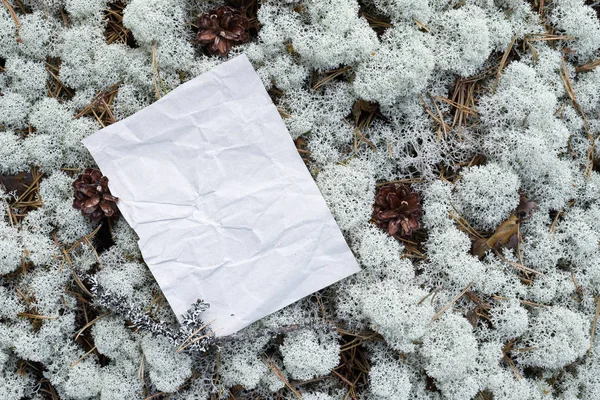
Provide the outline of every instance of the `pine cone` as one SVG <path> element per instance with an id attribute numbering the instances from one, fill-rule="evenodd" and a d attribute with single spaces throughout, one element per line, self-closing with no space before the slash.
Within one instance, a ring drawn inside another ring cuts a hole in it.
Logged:
<path id="1" fill-rule="evenodd" d="M 226 57 L 234 43 L 244 43 L 250 41 L 250 36 L 248 32 L 249 24 L 248 19 L 243 16 L 240 11 L 228 6 L 219 6 L 216 10 L 212 10 L 207 13 L 200 16 L 198 21 L 199 29 L 197 36 L 200 43 L 207 45 L 208 51 L 212 54 L 218 54 Z"/>
<path id="2" fill-rule="evenodd" d="M 390 235 L 395 236 L 399 231 L 401 236 L 409 237 L 416 229 L 420 228 L 420 219 L 422 215 L 422 207 L 419 194 L 413 191 L 406 185 L 398 185 L 394 183 L 382 186 L 375 197 L 375 202 L 373 216 L 378 226 L 387 231 Z"/>
<path id="3" fill-rule="evenodd" d="M 74 195 L 73 208 L 81 210 L 82 214 L 94 220 L 100 220 L 103 216 L 110 217 L 119 215 L 119 211 L 116 205 L 118 198 L 111 195 L 108 186 L 108 178 L 102 175 L 101 170 L 90 168 L 86 168 L 84 173 L 79 175 L 72 185 L 74 189 Z"/>

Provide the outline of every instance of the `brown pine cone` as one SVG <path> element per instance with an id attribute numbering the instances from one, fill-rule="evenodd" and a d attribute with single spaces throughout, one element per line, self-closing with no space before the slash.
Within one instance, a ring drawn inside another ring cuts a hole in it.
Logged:
<path id="1" fill-rule="evenodd" d="M 199 29 L 197 36 L 200 43 L 207 45 L 208 51 L 212 54 L 218 54 L 225 57 L 229 52 L 232 46 L 237 43 L 244 43 L 250 41 L 250 36 L 248 31 L 249 25 L 248 19 L 243 16 L 240 11 L 228 6 L 219 6 L 216 10 L 212 10 L 207 13 L 200 16 L 198 21 Z"/>
<path id="2" fill-rule="evenodd" d="M 119 216 L 119 211 L 116 205 L 118 198 L 111 195 L 108 186 L 108 178 L 102 175 L 101 170 L 90 168 L 86 168 L 84 173 L 79 175 L 72 185 L 74 189 L 74 193 L 73 208 L 81 210 L 83 216 L 91 218 L 93 220 L 99 220 L 104 216 L 108 217 Z"/>
<path id="3" fill-rule="evenodd" d="M 392 236 L 398 234 L 405 237 L 410 236 L 414 231 L 420 227 L 420 219 L 423 213 L 420 196 L 418 193 L 414 192 L 406 185 L 399 185 L 392 183 L 380 188 L 375 198 L 373 217 L 378 226 L 385 230 Z"/>

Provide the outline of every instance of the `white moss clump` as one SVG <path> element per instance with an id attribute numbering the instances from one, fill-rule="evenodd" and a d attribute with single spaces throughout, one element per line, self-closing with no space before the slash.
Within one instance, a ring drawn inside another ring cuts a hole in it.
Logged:
<path id="1" fill-rule="evenodd" d="M 417 347 L 415 343 L 420 340 L 427 331 L 428 326 L 435 312 L 429 301 L 418 304 L 429 293 L 418 288 L 408 287 L 397 281 L 390 280 L 381 282 L 370 287 L 368 291 L 362 292 L 362 311 L 371 323 L 371 328 L 382 334 L 391 347 L 403 353 L 409 353 L 415 351 Z"/>
<path id="2" fill-rule="evenodd" d="M 384 36 L 382 45 L 376 52 L 358 67 L 353 85 L 356 95 L 365 100 L 376 102 L 382 105 L 390 105 L 402 98 L 416 95 L 424 89 L 430 77 L 434 67 L 434 60 L 433 53 L 423 43 L 423 35 L 415 30 L 388 30 Z"/>
<path id="3" fill-rule="evenodd" d="M 16 56 L 8 58 L 6 62 L 6 71 L 10 84 L 10 89 L 15 92 L 20 94 L 30 101 L 35 101 L 46 95 L 46 81 L 48 76 L 44 62 L 32 61 Z"/>
<path id="4" fill-rule="evenodd" d="M 300 330 L 288 334 L 280 348 L 281 353 L 283 357 L 283 364 L 292 377 L 302 380 L 307 380 L 326 375 L 330 373 L 339 363 L 340 355 L 340 346 L 336 335 L 326 334 L 321 334 L 308 330 Z"/>
<path id="5" fill-rule="evenodd" d="M 149 372 L 150 379 L 158 391 L 163 391 L 168 393 L 177 391 L 178 389 L 192 373 L 191 367 L 192 363 L 190 357 L 187 355 L 176 351 L 176 348 L 165 338 L 161 336 L 154 337 L 150 335 L 146 335 L 142 340 L 142 349 Z"/>
<path id="6" fill-rule="evenodd" d="M 26 162 L 26 155 L 22 146 L 22 142 L 14 132 L 10 131 L 6 131 L 4 132 L 0 132 L 0 159 L 3 161 L 0 164 L 0 173 L 5 174 L 16 174 L 23 171 L 27 171 L 29 168 Z M 0 97 L 1 102 L 2 97 Z"/>
<path id="7" fill-rule="evenodd" d="M 370 383 L 369 390 L 377 399 L 386 400 L 407 400 L 410 398 L 411 384 L 409 377 L 409 373 L 401 361 L 391 360 L 377 362 L 370 370 L 369 373 L 369 379 Z"/>
<path id="8" fill-rule="evenodd" d="M 472 327 L 466 319 L 461 316 L 447 312 L 432 323 L 428 331 L 423 338 L 421 353 L 424 359 L 426 373 L 436 380 L 436 384 L 442 387 L 442 392 L 461 392 L 464 397 L 454 397 L 457 398 L 470 398 L 477 393 L 478 387 L 474 384 L 472 372 L 475 365 L 473 361 L 477 356 L 478 352 L 477 340 L 472 332 Z"/>
<path id="9" fill-rule="evenodd" d="M 589 60 L 600 46 L 600 22 L 596 14 L 597 11 L 584 3 L 584 0 L 556 0 L 552 4 L 549 20 L 565 34 L 574 38 L 568 41 L 568 46 L 574 51 L 577 58 L 583 61 Z"/>
<path id="10" fill-rule="evenodd" d="M 432 43 L 432 52 L 436 55 L 435 59 L 438 67 L 444 70 L 449 70 L 461 76 L 466 77 L 474 74 L 482 65 L 492 51 L 492 45 L 486 15 L 482 9 L 474 5 L 469 5 L 434 14 L 429 26 L 434 36 Z"/>
<path id="11" fill-rule="evenodd" d="M 183 5 L 179 2 L 167 0 L 131 0 L 124 11 L 123 23 L 126 28 L 131 29 L 137 43 L 150 53 L 154 44 L 161 69 L 184 70 L 190 67 L 194 57 L 194 50 L 189 40 L 190 32 L 186 28 L 186 22 Z"/>
<path id="12" fill-rule="evenodd" d="M 511 299 L 511 300 L 503 302 L 496 306 L 490 311 L 491 321 L 495 328 L 495 332 L 499 335 L 501 339 L 506 340 L 519 337 L 527 330 L 529 323 L 529 318 L 528 311 L 520 305 L 519 301 L 515 299 Z"/>
<path id="13" fill-rule="evenodd" d="M 222 363 L 221 374 L 223 378 L 223 382 L 226 387 L 230 387 L 239 384 L 243 385 L 246 389 L 253 389 L 257 387 L 265 376 L 272 372 L 261 359 L 260 356 L 268 340 L 267 336 L 264 336 L 247 343 L 233 341 L 225 344 L 220 349 Z"/>
<path id="14" fill-rule="evenodd" d="M 23 253 L 23 249 L 18 229 L 8 224 L 5 220 L 7 217 L 6 208 L 10 197 L 3 192 L 2 187 L 0 187 L 0 243 L 3 243 L 0 247 L 0 275 L 9 273 L 15 270 L 20 266 Z"/>
<path id="15" fill-rule="evenodd" d="M 358 162 L 350 162 L 349 165 L 333 165 L 320 172 L 316 181 L 337 222 L 341 229 L 346 230 L 351 229 L 359 224 L 367 222 L 370 218 L 372 211 L 371 207 L 374 195 L 375 183 L 368 165 L 357 161 Z"/>
<path id="16" fill-rule="evenodd" d="M 113 316 L 109 316 L 98 321 L 92 326 L 92 335 L 94 339 L 94 343 L 100 353 L 112 359 L 127 359 L 136 360 L 141 355 L 141 351 L 139 341 L 126 326 L 126 322 L 121 318 Z"/>
<path id="17" fill-rule="evenodd" d="M 93 18 L 98 19 L 102 18 L 102 14 L 104 10 L 107 6 L 107 0 L 65 0 L 65 7 L 70 16 L 77 20 L 83 20 L 87 18 Z"/>
<path id="18" fill-rule="evenodd" d="M 415 19 L 424 24 L 428 23 L 433 13 L 443 3 L 438 0 L 371 0 L 375 7 L 382 12 L 389 16 L 394 23 L 408 22 L 412 24 Z"/>
<path id="19" fill-rule="evenodd" d="M 532 348 L 532 350 L 521 353 L 519 359 L 521 365 L 526 365 L 552 369 L 561 368 L 573 362 L 578 358 L 584 355 L 590 346 L 589 331 L 590 323 L 584 316 L 567 308 L 554 306 L 541 311 L 534 318 L 524 338 L 524 347 Z"/>
<path id="20" fill-rule="evenodd" d="M 474 226 L 479 229 L 488 230 L 494 229 L 509 216 L 510 212 L 516 208 L 519 203 L 519 194 L 520 180 L 518 176 L 508 168 L 502 166 L 496 163 L 489 163 L 482 166 L 475 166 L 464 170 L 461 179 L 455 187 L 456 206 L 463 216 Z"/>
<path id="21" fill-rule="evenodd" d="M 41 11 L 34 11 L 33 13 L 20 16 L 21 26 L 18 30 L 18 35 L 21 40 L 18 43 L 18 48 L 21 54 L 37 60 L 44 60 L 46 56 L 55 54 L 56 50 L 57 40 L 55 33 L 60 29 L 60 22 L 58 22 L 54 15 Z"/>

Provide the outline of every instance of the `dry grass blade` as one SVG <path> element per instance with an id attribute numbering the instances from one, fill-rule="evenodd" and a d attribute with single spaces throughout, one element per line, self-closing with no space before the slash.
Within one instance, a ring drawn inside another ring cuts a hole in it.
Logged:
<path id="1" fill-rule="evenodd" d="M 518 381 L 522 380 L 522 377 L 518 369 L 513 361 L 506 355 L 503 356 L 504 359 L 511 369 L 515 377 Z"/>
<path id="2" fill-rule="evenodd" d="M 18 17 L 10 3 L 6 0 L 2 0 L 2 1 L 6 7 L 14 22 L 17 27 L 17 29 L 20 29 L 22 25 Z"/>
<path id="3" fill-rule="evenodd" d="M 458 228 L 464 232 L 478 239 L 483 239 L 483 236 L 474 228 L 470 224 L 458 211 L 453 205 L 453 210 L 457 213 L 456 215 L 448 209 L 448 213 L 453 220 L 458 224 Z"/>
<path id="4" fill-rule="evenodd" d="M 20 317 L 32 319 L 45 320 L 51 320 L 58 319 L 58 317 L 56 316 L 48 316 L 33 314 L 29 313 L 25 313 L 21 312 L 23 313 L 18 313 L 17 316 Z"/>
<path id="5" fill-rule="evenodd" d="M 340 348 L 340 352 L 348 351 L 355 347 L 361 346 L 364 342 L 373 341 L 384 341 L 383 337 L 378 333 L 369 331 L 364 333 L 354 333 L 346 331 L 341 328 L 336 328 L 336 329 L 340 335 L 353 336 L 355 337 L 352 340 L 343 344 Z"/>
<path id="6" fill-rule="evenodd" d="M 494 249 L 495 254 L 504 262 L 513 267 L 519 270 L 529 273 L 535 274 L 540 276 L 544 276 L 544 274 L 523 265 L 519 263 L 511 261 L 507 259 L 496 249 Z"/>
<path id="7" fill-rule="evenodd" d="M 155 93 L 158 100 L 162 97 L 161 94 L 160 85 L 164 86 L 162 80 L 160 76 L 160 70 L 158 62 L 158 58 L 156 49 L 156 45 L 153 41 L 152 46 L 152 63 L 151 68 L 153 81 L 155 89 Z"/>
<path id="8" fill-rule="evenodd" d="M 508 59 L 509 55 L 513 48 L 517 38 L 519 34 L 519 32 L 517 32 L 513 37 L 502 58 L 498 67 L 497 73 L 496 74 L 496 78 L 494 82 L 492 92 L 496 93 L 495 92 L 499 83 L 500 77 Z"/>
<path id="9" fill-rule="evenodd" d="M 438 141 L 441 141 L 441 136 L 442 130 L 447 135 L 447 131 L 451 130 L 451 127 L 447 125 L 438 109 L 436 104 L 436 107 L 438 114 L 434 113 L 426 102 L 420 94 L 419 96 L 424 106 L 426 111 L 439 126 L 438 129 Z"/>
<path id="10" fill-rule="evenodd" d="M 597 325 L 600 314 L 600 296 L 596 296 L 596 307 L 590 338 L 590 346 L 587 352 L 589 354 L 591 353 L 593 346 L 594 338 Z"/>
<path id="11" fill-rule="evenodd" d="M 389 181 L 381 182 L 376 184 L 376 187 L 379 187 L 387 185 L 392 183 L 405 184 L 410 184 L 423 182 L 424 178 L 415 178 L 413 179 L 408 179 Z"/>
<path id="12" fill-rule="evenodd" d="M 358 128 L 355 128 L 354 131 L 355 135 L 354 150 L 356 153 L 358 150 L 358 146 L 364 141 L 372 150 L 377 151 L 377 149 L 373 142 L 371 141 L 367 138 L 360 132 Z M 356 140 L 357 135 L 360 138 L 357 142 Z"/>
<path id="13" fill-rule="evenodd" d="M 521 304 L 527 305 L 535 307 L 548 307 L 548 306 L 541 304 L 525 300 L 519 300 Z M 503 296 L 493 295 L 492 294 L 492 298 L 496 300 L 508 301 L 510 299 L 508 298 Z"/>
<path id="14" fill-rule="evenodd" d="M 206 323 L 200 327 L 185 339 L 183 343 L 181 344 L 177 350 L 177 352 L 180 352 L 194 343 L 202 339 L 210 336 L 210 334 L 206 334 L 196 338 L 193 337 L 196 335 L 205 328 L 209 325 L 215 321 L 216 320 L 213 320 L 207 323 Z M 193 340 L 191 339 L 194 338 Z"/>
<path id="15" fill-rule="evenodd" d="M 97 317 L 93 320 L 88 323 L 82 328 L 79 330 L 74 339 L 77 340 L 86 329 L 90 327 L 99 320 L 111 314 L 111 312 L 107 312 L 107 313 L 101 315 Z"/>
<path id="16" fill-rule="evenodd" d="M 593 169 L 593 162 L 594 154 L 595 140 L 590 131 L 588 119 L 577 101 L 569 75 L 564 57 L 562 59 L 562 66 L 561 77 L 566 90 L 573 106 L 582 117 L 584 122 L 584 128 L 590 143 L 587 153 L 586 167 L 584 176 L 588 179 L 591 177 L 591 173 Z"/>
<path id="17" fill-rule="evenodd" d="M 290 118 L 291 116 L 291 114 L 290 114 L 282 108 L 280 107 L 278 107 L 277 110 L 282 118 Z"/>
<path id="18" fill-rule="evenodd" d="M 60 98 L 64 96 L 68 98 L 73 98 L 74 94 L 61 80 L 58 75 L 60 71 L 61 60 L 57 58 L 49 58 L 46 64 L 45 68 L 52 78 L 52 80 L 49 80 L 47 84 L 48 95 L 49 97 Z M 64 91 L 64 94 L 60 93 Z"/>
<path id="19" fill-rule="evenodd" d="M 105 33 L 106 43 L 110 44 L 115 42 L 119 42 L 127 45 L 130 34 L 130 30 L 124 27 L 123 22 L 123 12 L 125 5 L 122 1 L 118 0 L 117 1 L 111 2 L 105 10 L 106 28 Z"/>
<path id="20" fill-rule="evenodd" d="M 69 366 L 72 368 L 82 361 L 83 359 L 96 350 L 96 346 L 95 346 L 87 352 L 76 361 Z"/>
<path id="21" fill-rule="evenodd" d="M 112 104 L 118 92 L 120 84 L 118 83 L 111 86 L 107 89 L 98 93 L 87 106 L 82 109 L 78 114 L 73 117 L 73 120 L 85 115 L 92 116 L 99 122 L 101 126 L 105 127 L 116 122 L 116 119 L 111 109 Z"/>
<path id="22" fill-rule="evenodd" d="M 347 379 L 335 370 L 332 370 L 332 373 L 336 375 L 338 377 L 345 383 L 352 388 L 356 387 L 355 386 L 355 384 Z"/>
<path id="23" fill-rule="evenodd" d="M 368 376 L 370 368 L 370 362 L 365 353 L 365 349 L 361 346 L 368 341 L 384 341 L 383 337 L 375 332 L 371 331 L 360 333 L 349 332 L 339 327 L 337 329 L 342 336 L 342 344 L 340 354 L 340 363 L 332 372 L 347 388 L 347 392 L 344 399 L 354 399 L 358 398 L 360 392 L 368 383 Z"/>
<path id="24" fill-rule="evenodd" d="M 32 168 L 31 171 L 32 178 L 32 182 L 22 194 L 18 198 L 15 202 L 11 204 L 11 207 L 16 208 L 32 207 L 36 208 L 41 206 L 43 203 L 40 196 L 39 191 L 39 185 L 40 181 L 43 176 L 37 168 Z"/>
<path id="25" fill-rule="evenodd" d="M 413 18 L 414 23 L 416 24 L 418 28 L 427 32 L 430 32 L 430 30 L 426 25 L 422 23 L 418 20 L 415 18 Z"/>
<path id="26" fill-rule="evenodd" d="M 264 355 L 262 358 L 263 361 L 275 374 L 285 385 L 287 387 L 299 398 L 301 399 L 303 398 L 300 392 L 297 391 L 290 383 L 285 377 L 281 371 L 275 364 L 276 363 L 272 362 L 268 356 Z"/>
<path id="27" fill-rule="evenodd" d="M 81 280 L 74 271 L 72 271 L 72 275 L 77 285 L 84 293 L 90 297 L 93 297 L 92 293 L 87 289 Z"/>
<path id="28" fill-rule="evenodd" d="M 327 76 L 316 83 L 316 84 L 312 86 L 312 89 L 315 90 L 319 88 L 337 77 L 342 75 L 350 71 L 351 67 L 350 66 L 346 66 L 346 67 L 336 69 L 328 71 L 324 74 Z"/>
<path id="29" fill-rule="evenodd" d="M 447 98 L 438 96 L 435 96 L 434 98 L 441 101 L 446 103 L 459 110 L 463 112 L 464 114 L 474 116 L 478 114 L 477 110 L 474 108 L 470 107 L 465 104 L 461 104 Z"/>
<path id="30" fill-rule="evenodd" d="M 434 106 L 440 121 L 442 121 L 441 127 L 443 131 L 444 135 L 444 138 L 447 138 L 448 134 L 448 131 L 450 127 L 445 123 L 443 114 L 441 112 L 434 98 L 430 95 L 429 96 Z M 438 141 L 442 138 L 438 137 Z"/>
<path id="31" fill-rule="evenodd" d="M 369 24 L 371 28 L 376 29 L 382 30 L 390 28 L 394 25 L 384 20 L 378 18 L 370 14 L 363 11 L 360 14 L 366 19 Z"/>
<path id="32" fill-rule="evenodd" d="M 562 35 L 555 35 L 544 33 L 542 34 L 529 34 L 525 36 L 524 40 L 529 42 L 534 41 L 546 41 L 567 40 L 572 40 L 576 38 L 577 37 L 572 36 Z"/>
<path id="33" fill-rule="evenodd" d="M 99 231 L 102 228 L 103 224 L 99 224 L 92 232 L 85 236 L 80 239 L 72 245 L 73 246 L 66 251 L 70 253 L 79 247 L 84 243 L 86 243 L 94 237 Z"/>
<path id="34" fill-rule="evenodd" d="M 449 303 L 445 306 L 432 317 L 431 321 L 435 321 L 438 318 L 446 311 L 457 301 L 469 290 L 472 285 L 473 282 L 470 282 L 456 297 L 452 299 L 450 303 Z"/>
<path id="35" fill-rule="evenodd" d="M 538 15 L 539 13 L 540 17 L 543 17 L 544 13 L 544 0 L 539 0 Z"/>

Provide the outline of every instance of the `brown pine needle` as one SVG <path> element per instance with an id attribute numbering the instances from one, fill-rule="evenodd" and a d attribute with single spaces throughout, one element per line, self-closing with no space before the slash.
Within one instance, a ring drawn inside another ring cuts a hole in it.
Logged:
<path id="1" fill-rule="evenodd" d="M 339 373 L 337 371 L 333 370 L 332 371 L 333 373 L 349 386 L 353 388 L 354 386 L 355 388 L 355 384 L 347 379 Z"/>
<path id="2" fill-rule="evenodd" d="M 513 372 L 515 376 L 518 381 L 522 380 L 522 377 L 513 361 L 506 355 L 503 355 L 504 359 L 507 363 Z"/>
<path id="3" fill-rule="evenodd" d="M 197 340 L 192 341 L 192 338 L 202 330 L 215 321 L 216 320 L 213 320 L 207 323 L 206 323 L 193 332 L 192 334 L 187 337 L 177 350 L 177 352 L 181 352 L 182 351 L 187 347 L 192 344 Z M 207 337 L 209 335 L 204 335 L 199 338 L 196 339 L 200 340 L 199 339 Z M 190 343 L 187 342 L 191 341 Z"/>
<path id="4" fill-rule="evenodd" d="M 346 73 L 346 72 L 350 71 L 351 67 L 350 66 L 346 66 L 346 67 L 336 69 L 326 72 L 327 76 L 319 81 L 314 85 L 312 87 L 313 91 L 317 89 L 336 78 L 337 77 Z"/>
<path id="5" fill-rule="evenodd" d="M 160 76 L 160 70 L 158 62 L 158 58 L 156 48 L 156 43 L 152 42 L 152 63 L 151 67 L 152 72 L 152 76 L 155 89 L 155 93 L 158 100 L 161 98 L 161 92 L 159 87 L 159 83 L 162 84 L 162 80 Z"/>
<path id="6" fill-rule="evenodd" d="M 548 307 L 548 306 L 541 304 L 533 302 L 526 300 L 519 299 L 520 303 L 524 305 L 527 305 L 535 307 Z M 501 300 L 506 301 L 510 299 L 508 298 L 503 296 L 493 295 L 492 294 L 492 298 L 496 300 Z"/>
<path id="7" fill-rule="evenodd" d="M 18 313 L 17 316 L 26 318 L 43 320 L 58 319 L 58 317 L 56 316 L 47 316 L 34 314 L 28 313 Z"/>
<path id="8" fill-rule="evenodd" d="M 573 106 L 578 113 L 582 116 L 584 123 L 584 129 L 587 135 L 590 145 L 588 149 L 587 156 L 585 172 L 584 176 L 588 179 L 591 177 L 591 173 L 593 169 L 593 159 L 595 143 L 595 140 L 590 131 L 589 124 L 586 116 L 576 99 L 576 98 L 568 72 L 566 64 L 564 57 L 562 59 L 562 66 L 561 77 L 566 90 L 571 100 Z"/>
<path id="9" fill-rule="evenodd" d="M 72 275 L 75 281 L 78 286 L 84 293 L 90 297 L 93 297 L 92 293 L 86 288 L 81 280 L 74 271 L 72 271 Z"/>
<path id="10" fill-rule="evenodd" d="M 545 41 L 566 40 L 572 40 L 576 38 L 574 36 L 560 35 L 558 35 L 544 34 L 546 33 L 543 34 L 530 34 L 525 37 L 526 42 L 527 41 Z"/>
<path id="11" fill-rule="evenodd" d="M 285 377 L 281 371 L 274 362 L 271 361 L 269 357 L 265 354 L 262 358 L 262 360 L 275 374 L 285 385 L 287 387 L 299 398 L 301 399 L 303 398 L 300 392 L 297 391 L 290 383 Z"/>
<path id="12" fill-rule="evenodd" d="M 418 20 L 415 18 L 413 18 L 413 20 L 419 29 L 421 29 L 427 32 L 430 32 L 430 30 L 426 25 L 422 23 Z"/>
<path id="13" fill-rule="evenodd" d="M 70 365 L 71 368 L 75 366 L 79 363 L 86 357 L 94 351 L 96 350 L 96 346 L 95 346 L 87 352 L 75 362 Z"/>
<path id="14" fill-rule="evenodd" d="M 472 285 L 473 282 L 470 282 L 450 303 L 445 306 L 433 316 L 431 321 L 433 321 L 440 317 L 445 311 L 446 311 L 467 292 Z"/>
<path id="15" fill-rule="evenodd" d="M 13 20 L 18 29 L 20 29 L 22 25 L 18 17 L 10 3 L 6 0 L 2 0 Z"/>
<path id="16" fill-rule="evenodd" d="M 86 324 L 76 335 L 74 339 L 77 340 L 82 333 L 88 328 L 101 319 L 111 314 L 111 312 L 107 312 L 107 313 L 101 315 L 97 317 L 93 320 Z"/>
<path id="17" fill-rule="evenodd" d="M 519 34 L 519 32 L 517 32 L 513 37 L 501 60 L 497 70 L 495 82 L 494 81 L 492 92 L 495 92 L 497 88 L 502 72 L 508 59 L 508 57 L 514 45 Z"/>
<path id="18" fill-rule="evenodd" d="M 477 115 L 477 110 L 474 109 L 462 104 L 460 104 L 451 100 L 450 99 L 438 96 L 434 96 L 435 99 L 442 101 L 452 106 L 453 107 L 458 109 L 469 115 Z"/>
<path id="19" fill-rule="evenodd" d="M 441 133 L 442 129 L 446 134 L 447 130 L 448 130 L 452 129 L 445 123 L 445 121 L 433 112 L 429 106 L 425 101 L 421 95 L 418 96 L 421 100 L 424 106 L 427 113 L 431 116 L 433 120 L 439 124 L 438 139 L 438 141 L 441 141 Z M 437 104 L 436 107 L 437 109 Z M 439 113 L 439 108 L 438 111 Z"/>
<path id="20" fill-rule="evenodd" d="M 580 66 L 576 67 L 576 72 L 578 73 L 591 71 L 597 67 L 600 66 L 600 58 Z"/>
<path id="21" fill-rule="evenodd" d="M 450 129 L 450 127 L 449 126 L 447 130 L 447 124 L 445 123 L 443 115 L 440 110 L 434 98 L 430 96 L 432 102 L 439 118 L 442 122 L 441 126 L 444 134 L 444 138 L 447 138 L 448 134 L 448 129 Z"/>
<path id="22" fill-rule="evenodd" d="M 544 274 L 523 265 L 519 263 L 511 261 L 507 259 L 496 249 L 494 249 L 495 254 L 503 261 L 509 265 L 519 270 L 530 273 L 536 274 L 542 276 L 544 276 Z"/>
<path id="23" fill-rule="evenodd" d="M 596 328 L 600 314 L 600 296 L 596 296 L 596 307 L 595 314 L 593 322 L 592 327 L 590 338 L 590 346 L 587 352 L 589 354 L 591 353 L 593 346 Z"/>

